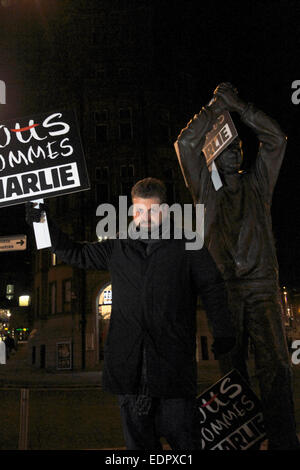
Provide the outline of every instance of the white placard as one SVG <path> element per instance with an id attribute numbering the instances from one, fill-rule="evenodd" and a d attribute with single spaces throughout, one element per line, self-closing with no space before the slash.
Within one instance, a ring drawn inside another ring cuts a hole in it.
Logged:
<path id="1" fill-rule="evenodd" d="M 0 340 L 0 364 L 6 364 L 6 346 L 4 342 L 5 341 Z"/>
<path id="2" fill-rule="evenodd" d="M 214 160 L 210 166 L 209 165 L 209 169 L 211 172 L 211 176 L 214 187 L 217 192 L 223 185 L 219 174 L 219 173 L 215 164 L 214 162 Z"/>
<path id="3" fill-rule="evenodd" d="M 52 246 L 51 241 L 49 230 L 46 213 L 45 212 L 43 216 L 41 222 L 33 222 L 33 227 L 36 241 L 37 249 L 39 249 L 48 248 Z M 38 207 L 40 203 L 41 204 L 45 201 L 42 199 L 38 199 L 40 200 L 30 201 Z"/>

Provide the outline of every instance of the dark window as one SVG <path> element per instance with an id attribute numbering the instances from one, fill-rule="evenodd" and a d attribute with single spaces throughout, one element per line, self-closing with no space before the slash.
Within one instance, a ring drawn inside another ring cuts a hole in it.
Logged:
<path id="1" fill-rule="evenodd" d="M 39 317 L 40 303 L 40 289 L 38 286 L 36 289 L 35 309 L 36 318 L 37 317 Z"/>
<path id="2" fill-rule="evenodd" d="M 132 126 L 132 113 L 131 108 L 120 108 L 119 111 L 119 136 L 120 140 L 131 140 L 133 135 Z"/>
<path id="3" fill-rule="evenodd" d="M 101 166 L 103 167 L 98 167 L 95 169 L 96 187 L 95 195 L 96 199 L 96 203 L 108 202 L 110 195 L 109 174 L 109 167 L 107 166 Z"/>
<path id="4" fill-rule="evenodd" d="M 172 204 L 175 200 L 175 188 L 174 183 L 170 182 L 166 182 L 165 185 L 166 185 L 167 193 L 167 199 L 170 204 Z"/>
<path id="5" fill-rule="evenodd" d="M 201 348 L 202 358 L 203 360 L 207 360 L 209 359 L 208 350 L 207 337 L 205 336 L 201 336 Z"/>
<path id="6" fill-rule="evenodd" d="M 41 345 L 40 348 L 40 368 L 45 368 L 46 366 L 46 345 Z"/>
<path id="7" fill-rule="evenodd" d="M 68 210 L 69 202 L 67 194 L 62 197 L 57 197 L 56 200 L 56 209 L 58 214 L 60 215 L 64 213 Z"/>
<path id="8" fill-rule="evenodd" d="M 121 195 L 124 195 L 128 197 L 129 199 L 131 196 L 131 191 L 133 184 L 130 182 L 122 182 L 121 185 Z"/>
<path id="9" fill-rule="evenodd" d="M 96 142 L 105 142 L 108 140 L 108 136 L 107 125 L 105 124 L 100 124 L 102 125 L 97 124 L 96 127 Z"/>
<path id="10" fill-rule="evenodd" d="M 162 144 L 168 142 L 170 138 L 170 131 L 169 127 L 165 124 L 162 124 L 162 123 L 157 126 L 156 137 L 157 141 Z"/>
<path id="11" fill-rule="evenodd" d="M 57 297 L 56 282 L 53 282 L 49 284 L 49 314 L 54 314 L 56 313 L 57 305 Z"/>
<path id="12" fill-rule="evenodd" d="M 35 271 L 39 271 L 40 267 L 40 259 L 39 252 L 36 252 L 35 255 Z"/>
<path id="13" fill-rule="evenodd" d="M 95 172 L 95 176 L 96 180 L 107 180 L 109 176 L 109 168 L 106 166 L 102 167 L 96 167 Z"/>
<path id="14" fill-rule="evenodd" d="M 173 168 L 165 168 L 163 172 L 164 180 L 167 190 L 167 197 L 168 203 L 172 204 L 175 200 L 175 190 L 174 177 L 174 173 Z"/>
<path id="15" fill-rule="evenodd" d="M 131 190 L 133 186 L 134 182 L 134 180 L 135 168 L 133 164 L 130 164 L 126 165 L 122 165 L 120 166 L 121 186 L 121 195 L 125 195 L 130 198 L 131 196 Z"/>
<path id="16" fill-rule="evenodd" d="M 94 45 L 100 45 L 103 47 L 107 46 L 108 42 L 108 36 L 104 30 L 103 27 L 99 27 L 95 26 L 91 28 L 91 43 Z"/>
<path id="17" fill-rule="evenodd" d="M 100 67 L 101 68 L 96 68 L 95 73 L 95 77 L 100 83 L 100 87 L 101 85 L 101 84 L 106 83 L 107 77 L 106 71 L 105 69 Z"/>
<path id="18" fill-rule="evenodd" d="M 118 74 L 119 80 L 123 82 L 124 83 L 128 83 L 130 80 L 130 73 L 129 69 L 125 68 L 121 68 L 118 70 Z"/>
<path id="19" fill-rule="evenodd" d="M 98 203 L 107 202 L 109 199 L 109 187 L 108 183 L 104 183 L 100 182 L 102 183 L 96 183 L 96 202 Z"/>
<path id="20" fill-rule="evenodd" d="M 133 177 L 134 175 L 134 165 L 128 165 L 127 170 L 127 174 L 128 172 L 127 176 L 129 177 Z"/>
<path id="21" fill-rule="evenodd" d="M 123 178 L 132 178 L 134 175 L 135 169 L 133 164 L 129 164 L 131 165 L 121 165 L 120 168 L 120 176 Z"/>
<path id="22" fill-rule="evenodd" d="M 132 138 L 132 127 L 131 123 L 120 123 L 119 126 L 119 134 L 120 140 L 131 140 Z"/>
<path id="23" fill-rule="evenodd" d="M 158 113 L 155 137 L 158 143 L 164 144 L 165 143 L 169 142 L 170 138 L 170 114 L 168 110 L 161 109 Z"/>
<path id="24" fill-rule="evenodd" d="M 131 120 L 131 109 L 129 108 L 121 108 L 119 111 L 119 119 L 122 120 Z"/>
<path id="25" fill-rule="evenodd" d="M 121 165 L 120 170 L 120 175 L 122 178 L 127 177 L 127 166 L 125 165 Z"/>
<path id="26" fill-rule="evenodd" d="M 36 346 L 33 346 L 32 349 L 32 365 L 34 365 L 36 361 Z"/>
<path id="27" fill-rule="evenodd" d="M 63 312 L 70 312 L 71 310 L 71 279 L 66 279 L 68 280 L 64 280 L 62 285 L 63 303 Z"/>
<path id="28" fill-rule="evenodd" d="M 99 110 L 95 111 L 94 115 L 96 123 L 97 122 L 103 123 L 107 122 L 108 118 L 108 110 L 104 109 L 103 110 Z"/>
<path id="29" fill-rule="evenodd" d="M 164 176 L 165 179 L 172 180 L 173 178 L 173 168 L 165 168 L 163 172 Z"/>

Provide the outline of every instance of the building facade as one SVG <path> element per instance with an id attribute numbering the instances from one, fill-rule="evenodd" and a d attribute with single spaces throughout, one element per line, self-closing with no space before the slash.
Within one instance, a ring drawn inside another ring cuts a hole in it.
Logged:
<path id="1" fill-rule="evenodd" d="M 173 146 L 180 130 L 195 111 L 195 96 L 202 104 L 207 97 L 201 96 L 190 73 L 191 69 L 184 66 L 189 52 L 188 33 L 164 23 L 167 13 L 159 3 L 141 0 L 115 1 L 104 0 L 78 1 L 60 3 L 62 9 L 48 11 L 47 31 L 26 13 L 27 29 L 30 24 L 35 35 L 26 38 L 36 55 L 42 58 L 38 68 L 25 66 L 34 72 L 26 82 L 31 84 L 26 90 L 26 107 L 32 111 L 75 107 L 91 185 L 90 191 L 49 199 L 49 212 L 63 230 L 76 240 L 96 241 L 97 208 L 100 204 L 109 202 L 117 208 L 120 195 L 129 196 L 131 188 L 136 181 L 147 176 L 162 178 L 167 186 L 169 202 L 192 203 L 190 196 L 184 185 Z M 104 342 L 109 320 L 110 303 L 113 296 L 108 272 L 84 271 L 67 266 L 46 250 L 34 250 L 33 314 L 32 330 L 29 340 L 28 360 L 33 366 L 60 370 L 69 369 L 101 368 Z M 197 363 L 212 359 L 211 346 L 212 338 L 200 304 L 198 310 Z"/>
<path id="2" fill-rule="evenodd" d="M 191 203 L 190 195 L 184 185 L 173 146 L 176 137 L 190 115 L 193 91 L 193 79 L 180 65 L 180 53 L 169 56 L 164 52 L 164 44 L 171 41 L 169 32 L 157 27 L 160 9 L 155 2 L 138 1 L 120 2 L 101 1 L 81 2 L 70 2 L 63 16 L 49 21 L 47 39 L 51 38 L 51 57 L 46 57 L 40 71 L 44 87 L 32 98 L 42 103 L 43 109 L 74 107 L 78 118 L 91 186 L 90 191 L 49 199 L 49 213 L 63 230 L 76 240 L 96 241 L 97 208 L 100 204 L 109 202 L 118 208 L 119 195 L 127 196 L 130 207 L 130 190 L 135 182 L 147 176 L 163 179 L 167 187 L 169 202 Z M 34 289 L 33 302 L 34 320 L 29 341 L 29 362 L 36 367 L 56 369 L 80 369 L 100 367 L 103 354 L 103 344 L 109 319 L 101 314 L 104 309 L 103 298 L 110 281 L 108 273 L 79 270 L 63 264 L 47 250 L 42 250 L 34 254 Z M 55 88 L 51 79 L 55 75 Z M 64 47 L 60 47 L 63 38 Z"/>

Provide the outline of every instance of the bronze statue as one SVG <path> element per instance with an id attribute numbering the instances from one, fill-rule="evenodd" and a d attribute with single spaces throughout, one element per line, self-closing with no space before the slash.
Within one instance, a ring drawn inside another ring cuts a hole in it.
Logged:
<path id="1" fill-rule="evenodd" d="M 286 137 L 276 122 L 254 106 L 243 101 L 230 83 L 222 83 L 215 89 L 213 98 L 188 124 L 181 132 L 175 146 L 184 177 L 195 203 L 205 204 L 205 243 L 216 262 L 226 283 L 230 307 L 238 333 L 237 344 L 229 359 L 224 356 L 220 361 L 221 371 L 225 373 L 236 367 L 249 382 L 246 362 L 249 338 L 254 348 L 256 372 L 259 382 L 269 449 L 299 449 L 299 442 L 296 433 L 290 363 L 285 337 L 279 300 L 278 265 L 272 231 L 270 210 L 273 192 L 286 149 Z M 206 135 L 212 128 L 216 118 L 225 110 L 238 113 L 242 122 L 253 130 L 259 141 L 258 155 L 250 171 L 245 172 L 240 169 L 243 157 L 242 144 L 238 137 L 216 158 L 215 163 L 222 182 L 222 187 L 217 190 L 213 186 L 211 175 L 202 152 Z"/>

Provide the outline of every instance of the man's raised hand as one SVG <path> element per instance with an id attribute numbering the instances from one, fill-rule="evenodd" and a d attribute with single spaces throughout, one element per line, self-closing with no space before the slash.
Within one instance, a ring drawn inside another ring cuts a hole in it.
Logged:
<path id="1" fill-rule="evenodd" d="M 26 202 L 25 205 L 26 216 L 25 214 L 26 221 L 30 226 L 34 222 L 41 222 L 41 218 L 42 219 L 45 212 L 45 205 L 43 204 L 39 204 L 39 207 L 35 207 L 38 205 L 31 202 Z"/>

